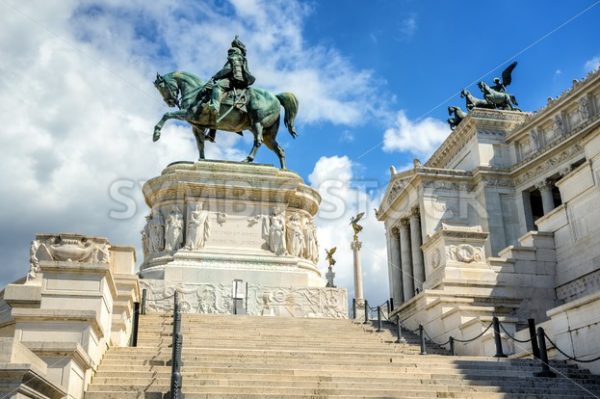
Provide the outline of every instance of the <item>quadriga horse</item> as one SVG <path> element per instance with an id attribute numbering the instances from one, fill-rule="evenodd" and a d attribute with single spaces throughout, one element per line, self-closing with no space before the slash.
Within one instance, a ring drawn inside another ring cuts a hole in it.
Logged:
<path id="1" fill-rule="evenodd" d="M 206 129 L 213 128 L 224 131 L 237 133 L 247 129 L 254 134 L 254 145 L 244 162 L 253 162 L 258 149 L 263 143 L 278 156 L 281 168 L 286 169 L 285 152 L 276 140 L 280 118 L 280 109 L 282 105 L 285 111 L 284 120 L 285 125 L 293 138 L 297 135 L 294 125 L 294 121 L 298 110 L 298 102 L 294 94 L 288 92 L 275 95 L 263 89 L 253 88 L 248 89 L 247 94 L 248 100 L 246 104 L 247 112 L 242 111 L 236 107 L 232 109 L 227 105 L 221 105 L 216 127 L 210 116 L 207 109 L 200 107 L 201 112 L 197 112 L 197 96 L 205 83 L 196 76 L 186 72 L 172 72 L 162 76 L 158 73 L 154 84 L 161 94 L 166 104 L 170 107 L 179 107 L 180 111 L 167 112 L 155 126 L 153 140 L 157 141 L 160 137 L 161 130 L 165 122 L 170 119 L 184 120 L 191 124 L 199 152 L 199 159 L 205 159 L 204 148 Z"/>
<path id="2" fill-rule="evenodd" d="M 514 110 L 521 111 L 515 106 L 518 105 L 514 96 L 507 93 L 494 90 L 482 81 L 478 83 L 478 86 L 484 95 L 485 100 L 490 103 L 494 104 L 497 108 L 504 109 Z"/>
<path id="3" fill-rule="evenodd" d="M 480 99 L 471 94 L 467 89 L 463 89 L 460 94 L 461 98 L 466 98 L 466 107 L 469 111 L 474 108 L 486 108 L 491 109 L 495 108 L 495 105 L 490 103 L 484 99 Z"/>

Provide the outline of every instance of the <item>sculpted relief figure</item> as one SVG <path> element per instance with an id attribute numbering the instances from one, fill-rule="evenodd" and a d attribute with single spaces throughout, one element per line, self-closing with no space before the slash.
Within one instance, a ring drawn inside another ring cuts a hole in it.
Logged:
<path id="1" fill-rule="evenodd" d="M 165 234 L 165 250 L 170 252 L 178 250 L 182 246 L 183 238 L 183 216 L 181 212 L 177 209 L 172 209 L 166 221 Z"/>
<path id="2" fill-rule="evenodd" d="M 27 281 L 34 279 L 39 271 L 39 260 L 37 256 L 38 251 L 40 246 L 40 240 L 32 240 L 30 248 L 30 269 L 27 275 Z"/>
<path id="3" fill-rule="evenodd" d="M 585 122 L 591 119 L 592 115 L 591 103 L 588 97 L 587 96 L 583 96 L 578 100 L 580 117 L 582 122 Z"/>
<path id="4" fill-rule="evenodd" d="M 285 227 L 285 221 L 283 211 L 275 210 L 273 215 L 264 218 L 262 229 L 263 237 L 266 241 L 270 250 L 277 255 L 284 255 L 287 253 Z"/>
<path id="5" fill-rule="evenodd" d="M 154 209 L 151 213 L 148 220 L 147 229 L 149 240 L 149 254 L 155 254 L 164 251 L 164 245 L 165 241 L 164 236 L 164 221 L 161 213 L 159 209 Z"/>
<path id="6" fill-rule="evenodd" d="M 203 210 L 201 204 L 198 209 L 193 209 L 190 214 L 187 225 L 187 235 L 185 248 L 191 250 L 195 250 L 203 248 L 210 234 L 210 227 L 208 218 L 209 214 L 209 211 Z"/>
<path id="7" fill-rule="evenodd" d="M 288 251 L 291 256 L 295 256 L 300 257 L 303 253 L 305 245 L 304 236 L 302 226 L 299 215 L 293 214 L 289 219 L 287 225 L 287 245 Z"/>
<path id="8" fill-rule="evenodd" d="M 541 134 L 538 130 L 534 129 L 532 129 L 529 134 L 530 147 L 532 152 L 536 152 L 540 150 L 542 146 L 541 139 Z"/>
<path id="9" fill-rule="evenodd" d="M 562 136 L 566 135 L 566 128 L 564 123 L 563 118 L 560 114 L 555 114 L 553 120 L 555 136 Z"/>
<path id="10" fill-rule="evenodd" d="M 142 242 L 142 250 L 143 248 L 144 259 L 148 258 L 150 254 L 150 241 L 149 226 L 151 215 L 148 215 L 144 218 L 146 219 L 146 223 L 142 231 L 141 230 Z"/>
<path id="11" fill-rule="evenodd" d="M 318 249 L 318 243 L 316 233 L 316 227 L 312 221 L 308 218 L 306 218 L 304 228 L 304 240 L 305 244 L 304 257 L 312 262 L 317 263 L 319 258 Z"/>

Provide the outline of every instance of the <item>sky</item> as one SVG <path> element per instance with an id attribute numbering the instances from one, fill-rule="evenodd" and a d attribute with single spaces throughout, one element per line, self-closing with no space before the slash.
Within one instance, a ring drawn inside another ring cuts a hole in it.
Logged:
<path id="1" fill-rule="evenodd" d="M 113 244 L 140 246 L 140 233 L 147 210 L 140 191 L 144 181 L 156 175 L 170 162 L 197 158 L 192 132 L 184 123 L 166 123 L 160 142 L 151 142 L 153 126 L 168 109 L 152 85 L 156 72 L 189 71 L 206 80 L 223 65 L 230 42 L 237 33 L 247 46 L 249 68 L 256 77 L 255 85 L 275 92 L 292 91 L 299 98 L 298 136 L 294 141 L 282 125 L 278 137 L 287 152 L 288 166 L 323 195 L 323 208 L 316 221 L 321 249 L 337 246 L 336 282 L 353 296 L 350 215 L 365 210 L 362 256 L 365 296 L 374 304 L 389 298 L 384 228 L 374 215 L 389 179 L 389 167 L 408 168 L 415 157 L 424 161 L 449 134 L 447 106 L 465 104 L 458 96 L 463 87 L 475 92 L 478 80 L 492 81 L 511 61 L 518 61 L 509 91 L 516 96 L 523 111 L 534 111 L 600 64 L 600 1 L 576 0 L 567 2 L 525 1 L 482 2 L 478 1 L 448 2 L 396 0 L 299 1 L 295 0 L 119 1 L 36 1 L 0 0 L 0 196 L 0 250 L 2 254 L 0 285 L 4 286 L 28 272 L 29 242 L 40 232 L 74 232 L 107 237 Z M 242 160 L 251 148 L 251 135 L 218 134 L 216 144 L 207 144 L 207 159 Z M 255 162 L 277 164 L 275 155 L 262 147 Z M 325 270 L 324 255 L 319 266 Z"/>

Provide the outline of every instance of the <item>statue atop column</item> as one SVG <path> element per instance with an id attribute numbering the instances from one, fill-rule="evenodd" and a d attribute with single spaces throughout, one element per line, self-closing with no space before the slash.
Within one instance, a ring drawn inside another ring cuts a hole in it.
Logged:
<path id="1" fill-rule="evenodd" d="M 365 213 L 361 212 L 362 213 L 359 213 L 355 216 L 351 218 L 351 223 L 350 223 L 354 232 L 353 239 L 354 241 L 358 241 L 358 234 L 363 230 L 363 226 L 358 223 L 364 217 Z"/>
<path id="2" fill-rule="evenodd" d="M 333 256 L 337 249 L 337 247 L 334 247 L 330 249 L 329 250 L 325 249 L 326 255 L 326 259 L 328 263 L 328 271 L 326 274 L 327 282 L 326 287 L 330 287 L 335 288 L 334 280 L 335 274 L 332 269 L 333 265 L 335 265 L 336 262 Z"/>

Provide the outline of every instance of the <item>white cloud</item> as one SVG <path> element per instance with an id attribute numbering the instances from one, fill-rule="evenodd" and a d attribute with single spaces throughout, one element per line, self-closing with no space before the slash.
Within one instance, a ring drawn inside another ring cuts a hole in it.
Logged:
<path id="1" fill-rule="evenodd" d="M 15 0 L 0 2 L 0 74 L 0 116 L 3 122 L 0 128 L 0 174 L 3 205 L 0 211 L 0 247 L 4 261 L 0 276 L 1 284 L 22 276 L 27 271 L 28 243 L 36 232 L 72 231 L 108 237 L 114 243 L 139 246 L 139 233 L 146 210 L 138 184 L 160 172 L 171 161 L 197 159 L 197 154 L 189 127 L 171 122 L 165 126 L 161 140 L 156 144 L 151 141 L 153 125 L 167 109 L 151 84 L 155 73 L 183 68 L 207 77 L 222 66 L 233 33 L 239 33 L 248 46 L 251 67 L 261 85 L 275 90 L 296 92 L 300 99 L 301 121 L 355 124 L 363 119 L 365 111 L 360 105 L 373 89 L 370 72 L 355 70 L 335 49 L 307 46 L 302 37 L 303 19 L 309 9 L 296 2 L 272 2 L 232 0 L 230 4 L 195 2 L 148 1 L 62 2 L 33 1 L 21 2 Z M 110 211 L 120 207 L 108 196 L 113 183 L 122 180 L 130 180 L 138 208 L 130 220 L 109 219 Z M 207 144 L 207 158 L 241 160 L 249 148 L 248 143 L 233 134 L 218 133 L 218 145 Z M 343 90 L 333 90 L 345 82 Z"/>
<path id="2" fill-rule="evenodd" d="M 401 20 L 398 29 L 401 35 L 400 40 L 408 40 L 413 37 L 416 32 L 417 28 L 417 20 L 416 15 L 413 14 Z"/>
<path id="3" fill-rule="evenodd" d="M 384 151 L 389 152 L 397 151 L 404 152 L 410 152 L 425 157 L 429 156 L 445 139 L 450 132 L 448 125 L 444 122 L 434 118 L 428 117 L 419 121 L 413 121 L 408 118 L 404 110 L 400 110 L 396 116 L 395 126 L 387 129 L 384 134 Z"/>
<path id="4" fill-rule="evenodd" d="M 376 220 L 373 209 L 379 206 L 380 198 L 375 194 L 371 194 L 364 189 L 370 185 L 368 181 L 356 179 L 353 171 L 356 167 L 347 156 L 333 156 L 331 157 L 321 157 L 309 177 L 309 181 L 312 186 L 318 189 L 322 197 L 322 205 L 316 221 L 321 254 L 325 254 L 323 249 L 337 246 L 335 271 L 336 271 L 336 285 L 348 288 L 350 299 L 354 294 L 353 262 L 351 244 L 353 232 L 349 223 L 351 217 L 359 212 L 367 212 L 361 224 L 365 227 L 360 236 L 362 243 L 361 256 L 365 297 L 370 301 L 372 305 L 381 303 L 387 299 L 389 290 L 387 274 L 387 251 L 385 243 L 385 236 L 383 224 Z M 325 270 L 324 256 L 320 256 L 323 270 Z"/>
<path id="5" fill-rule="evenodd" d="M 584 67 L 585 72 L 589 72 L 594 71 L 600 67 L 600 56 L 595 56 L 585 62 Z"/>

